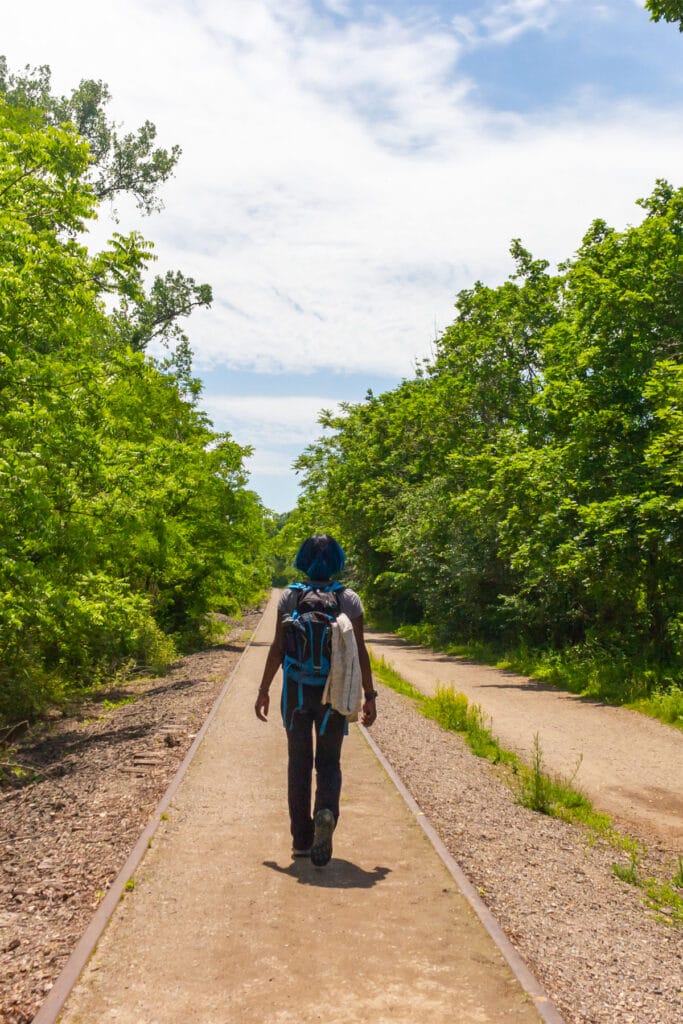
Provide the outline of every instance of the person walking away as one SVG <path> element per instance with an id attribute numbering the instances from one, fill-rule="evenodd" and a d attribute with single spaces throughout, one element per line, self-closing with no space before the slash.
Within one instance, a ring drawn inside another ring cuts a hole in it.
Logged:
<path id="1" fill-rule="evenodd" d="M 326 534 L 316 534 L 303 541 L 293 564 L 308 578 L 304 584 L 294 584 L 285 589 L 279 599 L 275 634 L 269 650 L 255 705 L 256 717 L 266 722 L 270 705 L 269 689 L 279 669 L 283 667 L 282 714 L 288 742 L 288 801 L 294 857 L 310 856 L 314 866 L 324 866 L 332 856 L 332 835 L 338 822 L 342 776 L 340 758 L 343 739 L 348 729 L 348 718 L 322 699 L 329 670 L 329 639 L 324 647 L 325 623 L 331 624 L 343 613 L 351 621 L 357 649 L 363 695 L 360 722 L 369 728 L 376 720 L 376 697 L 364 635 L 362 601 L 356 592 L 331 579 L 344 568 L 345 555 L 337 540 Z M 306 652 L 309 656 L 304 664 L 293 642 L 305 635 L 313 638 L 313 646 L 321 649 Z M 313 767 L 315 771 L 315 796 L 311 813 Z"/>

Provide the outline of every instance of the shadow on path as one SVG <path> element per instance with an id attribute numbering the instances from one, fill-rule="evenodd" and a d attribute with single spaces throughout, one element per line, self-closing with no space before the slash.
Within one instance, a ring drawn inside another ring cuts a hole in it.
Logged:
<path id="1" fill-rule="evenodd" d="M 299 884 L 316 886 L 324 888 L 357 889 L 369 889 L 385 879 L 390 872 L 391 868 L 376 866 L 372 871 L 367 871 L 352 863 L 343 859 L 333 858 L 323 870 L 315 867 L 305 858 L 301 858 L 284 867 L 273 861 L 263 861 L 264 866 L 278 873 L 288 875 L 296 880 Z"/>
<path id="2" fill-rule="evenodd" d="M 482 689 L 515 690 L 531 694 L 538 693 L 553 693 L 558 700 L 564 700 L 601 707 L 619 707 L 616 701 L 612 705 L 607 699 L 587 694 L 577 694 L 541 680 L 523 677 L 520 682 L 490 681 L 481 684 Z M 519 675 L 507 670 L 495 669 L 500 675 L 520 679 Z"/>
<path id="3" fill-rule="evenodd" d="M 450 655 L 417 645 L 413 645 L 397 636 L 389 636 L 378 639 L 372 635 L 372 631 L 366 631 L 366 639 L 371 646 L 384 646 L 415 654 L 418 663 L 430 665 L 447 664 L 455 666 L 473 666 L 487 671 L 487 677 L 477 679 L 476 684 L 482 690 L 517 690 L 526 694 L 545 693 L 552 693 L 559 699 L 600 707 L 620 707 L 620 702 L 616 699 L 612 701 L 608 698 L 589 694 L 577 693 L 551 682 L 526 675 L 522 672 L 500 667 L 460 655 Z M 408 674 L 405 678 L 412 682 Z M 452 686 L 458 684 L 448 683 Z"/>
<path id="4" fill-rule="evenodd" d="M 367 643 L 378 646 L 397 647 L 407 651 L 424 651 L 425 647 L 421 645 L 412 643 L 397 635 L 379 636 L 369 629 L 365 629 L 365 638 Z"/>

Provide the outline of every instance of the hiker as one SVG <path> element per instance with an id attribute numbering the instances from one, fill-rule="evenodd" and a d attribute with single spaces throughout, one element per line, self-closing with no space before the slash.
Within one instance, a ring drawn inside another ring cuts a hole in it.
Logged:
<path id="1" fill-rule="evenodd" d="M 268 653 L 254 711 L 261 721 L 266 721 L 270 704 L 269 688 L 279 668 L 283 666 L 282 715 L 288 741 L 288 799 L 294 858 L 310 856 L 312 863 L 320 867 L 330 860 L 332 852 L 332 835 L 338 820 L 342 777 L 340 763 L 341 746 L 350 721 L 358 717 L 350 705 L 336 711 L 339 698 L 329 692 L 336 667 L 335 658 L 345 660 L 344 674 L 354 682 L 350 658 L 355 659 L 357 707 L 362 703 L 360 722 L 370 727 L 376 719 L 376 698 L 363 629 L 363 606 L 357 593 L 332 580 L 344 567 L 345 555 L 340 545 L 328 534 L 317 534 L 304 541 L 295 558 L 295 567 L 307 577 L 307 583 L 291 585 L 282 592 L 278 603 L 276 632 Z M 297 627 L 299 637 L 318 634 L 318 654 L 313 654 L 314 664 L 302 661 L 310 652 L 297 647 Z M 319 637 L 328 629 L 330 634 L 335 629 L 333 654 L 327 641 L 327 656 L 322 655 L 323 642 Z M 311 817 L 312 772 L 314 764 L 316 772 L 315 800 Z"/>

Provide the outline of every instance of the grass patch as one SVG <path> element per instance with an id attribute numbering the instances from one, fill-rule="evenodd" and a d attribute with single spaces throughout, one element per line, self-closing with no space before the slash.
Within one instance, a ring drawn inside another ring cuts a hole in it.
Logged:
<path id="1" fill-rule="evenodd" d="M 489 723 L 480 706 L 470 704 L 467 697 L 461 693 L 457 693 L 450 687 L 438 686 L 433 697 L 428 697 L 406 680 L 385 662 L 384 657 L 379 661 L 371 656 L 371 665 L 374 675 L 393 690 L 414 700 L 422 714 L 440 724 L 443 728 L 460 733 L 477 756 L 483 757 L 495 764 L 503 763 L 516 766 L 519 759 L 511 752 L 503 750 L 489 728 Z"/>
<path id="2" fill-rule="evenodd" d="M 472 705 L 464 694 L 455 692 L 451 687 L 438 686 L 433 697 L 423 697 L 421 711 L 427 717 L 436 721 L 445 729 L 458 732 L 463 735 L 470 748 L 476 756 L 482 757 L 495 764 L 518 765 L 518 759 L 515 754 L 502 748 L 490 728 L 490 720 L 479 705 Z"/>
<path id="3" fill-rule="evenodd" d="M 683 927 L 683 894 L 675 889 L 673 885 L 656 879 L 648 879 L 641 882 L 641 887 L 644 891 L 646 904 L 657 913 L 657 919 L 661 922 L 678 927 Z"/>
<path id="4" fill-rule="evenodd" d="M 464 694 L 455 692 L 451 687 L 438 686 L 434 697 L 428 697 L 406 680 L 382 659 L 378 660 L 370 656 L 373 673 L 383 684 L 415 701 L 420 712 L 446 729 L 462 734 L 473 753 L 497 765 L 507 766 L 511 771 L 516 799 L 521 805 L 538 812 L 582 826 L 620 848 L 630 847 L 633 841 L 616 833 L 608 815 L 597 812 L 587 797 L 575 789 L 572 784 L 580 765 L 580 760 L 571 778 L 567 781 L 551 777 L 545 770 L 539 736 L 535 736 L 531 765 L 525 765 L 516 754 L 501 747 L 491 728 L 491 721 L 479 705 L 472 705 Z"/>
<path id="5" fill-rule="evenodd" d="M 390 666 L 388 665 L 383 657 L 379 661 L 370 654 L 370 661 L 373 674 L 379 678 L 383 683 L 395 691 L 416 701 L 421 702 L 426 699 L 425 695 L 406 680 Z"/>
<path id="6" fill-rule="evenodd" d="M 521 764 L 517 772 L 516 791 L 517 801 L 526 808 L 581 826 L 622 849 L 625 843 L 629 848 L 633 841 L 617 833 L 609 816 L 595 810 L 589 799 L 573 786 L 582 761 L 580 757 L 570 778 L 566 779 L 551 775 L 546 771 L 539 735 L 535 734 L 530 766 Z"/>
<path id="7" fill-rule="evenodd" d="M 615 877 L 628 884 L 635 886 L 640 887 L 642 883 L 639 872 L 638 857 L 637 851 L 633 850 L 630 854 L 628 863 L 626 865 L 612 864 L 612 871 Z"/>
<path id="8" fill-rule="evenodd" d="M 674 684 L 669 690 L 656 690 L 649 697 L 636 700 L 627 704 L 628 707 L 680 729 L 683 730 L 683 688 Z"/>
<path id="9" fill-rule="evenodd" d="M 531 767 L 521 774 L 517 797 L 519 804 L 540 813 L 550 815 L 553 808 L 553 785 L 550 777 L 543 769 L 543 756 L 538 733 L 534 736 L 534 744 Z"/>
<path id="10" fill-rule="evenodd" d="M 677 869 L 672 880 L 673 885 L 678 888 L 683 889 L 683 857 L 678 856 L 678 862 Z"/>
<path id="11" fill-rule="evenodd" d="M 465 643 L 446 642 L 436 628 L 426 623 L 400 626 L 395 633 L 410 643 L 422 646 L 427 646 L 455 657 L 462 657 L 488 664 L 494 664 L 501 656 L 501 651 L 492 645 L 477 641 Z"/>
<path id="12" fill-rule="evenodd" d="M 131 696 L 123 697 L 117 700 L 112 700 L 106 699 L 101 702 L 101 707 L 103 711 L 111 711 L 126 705 L 134 704 L 138 698 L 132 694 Z"/>
<path id="13" fill-rule="evenodd" d="M 594 808 L 589 799 L 579 792 L 558 781 L 554 781 L 553 788 L 554 816 L 573 824 L 582 826 L 593 833 L 609 840 L 610 844 L 619 848 L 628 848 L 634 841 L 627 836 L 623 836 L 614 829 L 611 819 L 608 815 L 598 811 Z"/>
<path id="14" fill-rule="evenodd" d="M 17 753 L 12 747 L 0 748 L 0 783 L 7 781 L 21 785 L 39 781 L 43 776 L 39 770 L 31 765 L 23 764 L 15 760 L 14 754 Z"/>
<path id="15" fill-rule="evenodd" d="M 612 864 L 613 875 L 618 879 L 639 889 L 646 906 L 655 913 L 656 920 L 666 925 L 679 928 L 683 927 L 683 888 L 679 883 L 683 882 L 683 863 L 678 857 L 678 868 L 671 881 L 651 877 L 642 878 L 639 861 L 639 849 L 635 848 L 629 852 L 628 864 Z"/>

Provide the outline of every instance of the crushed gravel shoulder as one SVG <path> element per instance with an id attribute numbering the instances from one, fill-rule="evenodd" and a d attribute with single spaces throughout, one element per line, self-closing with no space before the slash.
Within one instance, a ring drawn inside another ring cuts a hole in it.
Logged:
<path id="1" fill-rule="evenodd" d="M 589 838 L 581 829 L 526 809 L 515 802 L 515 794 L 502 770 L 474 756 L 461 736 L 446 731 L 417 712 L 413 702 L 380 685 L 380 700 L 373 737 L 491 910 L 570 1024 L 679 1024 L 683 1017 L 683 930 L 664 923 L 644 904 L 642 891 L 615 878 L 611 865 L 628 863 L 628 857 L 605 842 Z M 671 878 L 677 864 L 670 848 L 650 845 L 640 868 L 643 874 Z"/>

